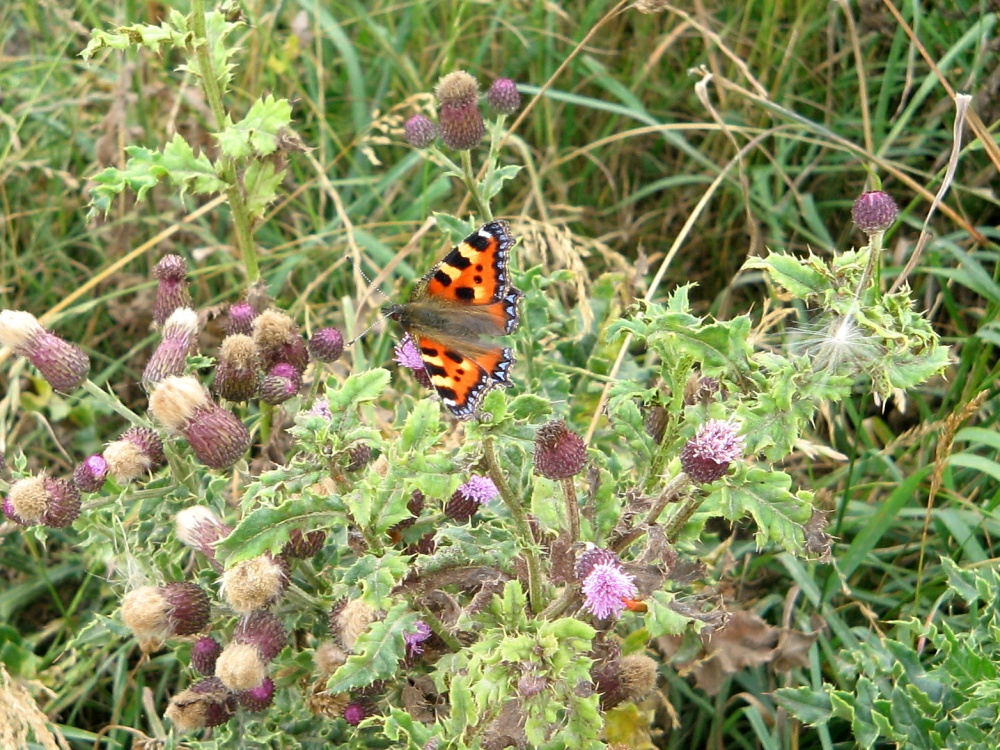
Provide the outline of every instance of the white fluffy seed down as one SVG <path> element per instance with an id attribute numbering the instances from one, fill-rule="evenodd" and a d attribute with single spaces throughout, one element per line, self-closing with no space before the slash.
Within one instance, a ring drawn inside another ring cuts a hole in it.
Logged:
<path id="1" fill-rule="evenodd" d="M 266 554 L 258 557 L 238 563 L 224 572 L 222 578 L 222 593 L 228 604 L 238 613 L 247 614 L 267 606 L 279 597 L 287 584 L 287 571 L 277 562 Z"/>
<path id="2" fill-rule="evenodd" d="M 215 674 L 228 689 L 235 691 L 249 690 L 260 686 L 266 676 L 266 665 L 257 648 L 250 644 L 231 643 L 221 653 L 216 663 Z"/>
<path id="3" fill-rule="evenodd" d="M 171 430 L 180 431 L 188 424 L 195 412 L 210 403 L 209 394 L 194 376 L 170 376 L 161 381 L 149 397 L 149 409 L 162 424 Z"/>

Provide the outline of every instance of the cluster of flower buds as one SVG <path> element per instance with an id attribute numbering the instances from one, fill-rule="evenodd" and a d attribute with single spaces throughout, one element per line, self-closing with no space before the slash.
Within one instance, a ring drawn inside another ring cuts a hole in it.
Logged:
<path id="1" fill-rule="evenodd" d="M 445 75 L 439 82 L 435 91 L 439 106 L 437 124 L 421 113 L 408 119 L 404 126 L 404 137 L 409 144 L 417 148 L 426 148 L 435 143 L 439 136 L 445 146 L 458 150 L 469 150 L 478 145 L 486 132 L 479 100 L 479 82 L 465 71 L 458 71 Z M 504 116 L 514 113 L 520 106 L 520 95 L 514 82 L 506 77 L 494 81 L 486 95 L 487 105 L 499 115 Z"/>

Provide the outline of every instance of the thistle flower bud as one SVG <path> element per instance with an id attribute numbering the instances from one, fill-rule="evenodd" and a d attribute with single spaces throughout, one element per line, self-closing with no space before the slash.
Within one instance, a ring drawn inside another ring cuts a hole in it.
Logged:
<path id="1" fill-rule="evenodd" d="M 737 433 L 737 427 L 733 422 L 713 419 L 699 426 L 696 435 L 684 445 L 680 457 L 682 468 L 693 481 L 703 484 L 713 482 L 725 475 L 731 463 L 743 457 L 745 439 Z"/>
<path id="2" fill-rule="evenodd" d="M 412 371 L 418 383 L 427 388 L 433 387 L 430 376 L 427 372 L 420 352 L 409 333 L 406 333 L 398 345 L 394 349 L 396 363 Z"/>
<path id="3" fill-rule="evenodd" d="M 290 533 L 289 541 L 283 546 L 281 554 L 286 559 L 308 559 L 314 556 L 322 549 L 327 537 L 326 530 L 316 530 L 305 533 L 299 529 L 293 529 Z"/>
<path id="4" fill-rule="evenodd" d="M 153 319 L 158 326 L 163 326 L 172 313 L 179 308 L 192 308 L 192 299 L 188 289 L 186 262 L 180 255 L 168 254 L 161 259 L 153 269 L 153 275 L 159 282 L 153 309 Z"/>
<path id="5" fill-rule="evenodd" d="M 661 443 L 664 437 L 669 420 L 669 412 L 661 404 L 653 404 L 646 413 L 644 420 L 644 428 L 656 444 Z"/>
<path id="6" fill-rule="evenodd" d="M 257 316 L 253 322 L 253 337 L 261 357 L 263 368 L 269 370 L 278 363 L 288 363 L 300 373 L 304 371 L 309 361 L 308 350 L 298 331 L 297 327 L 292 318 L 280 310 L 268 309 Z"/>
<path id="7" fill-rule="evenodd" d="M 428 118 L 421 114 L 416 114 L 409 118 L 404 125 L 404 137 L 408 144 L 416 148 L 421 149 L 426 148 L 433 144 L 437 138 L 438 132 L 437 126 Z"/>
<path id="8" fill-rule="evenodd" d="M 331 327 L 326 327 L 315 332 L 308 342 L 308 349 L 313 359 L 319 362 L 329 363 L 338 360 L 344 351 L 344 338 L 338 329 Z"/>
<path id="9" fill-rule="evenodd" d="M 251 336 L 253 332 L 253 321 L 257 316 L 257 312 L 250 303 L 245 301 L 231 305 L 228 312 L 229 318 L 226 328 L 226 334 L 230 336 L 239 334 Z"/>
<path id="10" fill-rule="evenodd" d="M 284 558 L 266 554 L 239 562 L 224 572 L 222 578 L 222 593 L 228 604 L 238 613 L 247 614 L 268 606 L 279 599 L 288 585 L 289 575 L 288 563 Z"/>
<path id="11" fill-rule="evenodd" d="M 80 515 L 80 497 L 79 490 L 71 480 L 50 478 L 44 474 L 17 480 L 10 487 L 3 504 L 3 511 L 8 518 L 22 526 L 43 525 L 53 528 L 66 528 Z"/>
<path id="12" fill-rule="evenodd" d="M 190 731 L 222 725 L 233 716 L 236 706 L 236 698 L 217 677 L 208 677 L 197 682 L 172 698 L 165 713 L 166 717 L 182 732 Z"/>
<path id="13" fill-rule="evenodd" d="M 154 471 L 166 462 L 162 441 L 153 429 L 142 427 L 133 427 L 123 433 L 119 439 L 108 444 L 103 451 L 103 456 L 107 464 L 108 473 L 120 484 L 125 484 Z"/>
<path id="14" fill-rule="evenodd" d="M 468 481 L 457 488 L 445 507 L 445 514 L 454 520 L 460 522 L 468 521 L 480 507 L 498 497 L 499 493 L 494 483 L 490 478 L 477 475 L 472 475 Z"/>
<path id="15" fill-rule="evenodd" d="M 190 660 L 191 666 L 195 668 L 201 674 L 207 676 L 213 676 L 215 672 L 215 666 L 222 649 L 221 645 L 212 636 L 204 636 L 196 641 L 192 648 Z"/>
<path id="16" fill-rule="evenodd" d="M 463 71 L 456 71 L 443 77 L 437 86 L 436 93 L 440 106 L 438 117 L 441 141 L 448 147 L 458 150 L 468 150 L 479 144 L 486 132 L 481 111 L 478 104 L 478 83 L 475 78 Z"/>
<path id="17" fill-rule="evenodd" d="M 142 385 L 148 391 L 165 378 L 169 376 L 178 376 L 184 373 L 187 356 L 195 350 L 198 331 L 198 315 L 192 308 L 181 307 L 174 310 L 163 325 L 161 341 L 147 363 L 142 376 Z"/>
<path id="18" fill-rule="evenodd" d="M 175 518 L 175 532 L 178 539 L 185 545 L 201 552 L 217 570 L 222 571 L 222 565 L 216 559 L 215 543 L 228 536 L 232 528 L 220 520 L 213 511 L 204 506 L 191 506 L 178 512 Z"/>
<path id="19" fill-rule="evenodd" d="M 231 334 L 224 338 L 220 348 L 213 389 L 219 397 L 235 403 L 248 401 L 257 394 L 259 382 L 260 359 L 253 338 L 245 334 Z"/>
<path id="20" fill-rule="evenodd" d="M 344 471 L 351 472 L 355 472 L 360 471 L 371 463 L 373 456 L 371 447 L 367 444 L 362 443 L 354 446 L 347 451 L 348 461 Z"/>
<path id="21" fill-rule="evenodd" d="M 889 195 L 882 191 L 877 190 L 862 194 L 854 203 L 852 207 L 852 218 L 855 224 L 866 234 L 870 236 L 884 232 L 894 223 L 898 215 L 897 205 Z"/>
<path id="22" fill-rule="evenodd" d="M 240 621 L 233 634 L 233 641 L 223 650 L 216 664 L 216 674 L 225 686 L 234 691 L 250 690 L 261 685 L 265 681 L 267 664 L 287 645 L 288 636 L 280 620 L 268 611 L 257 611 Z"/>
<path id="23" fill-rule="evenodd" d="M 122 620 L 136 637 L 144 651 L 155 650 L 165 639 L 175 636 L 191 635 L 202 630 L 208 625 L 211 609 L 209 598 L 203 590 L 194 583 L 178 582 L 159 587 L 146 586 L 132 590 L 123 598 L 121 606 Z"/>
<path id="24" fill-rule="evenodd" d="M 292 398 L 299 392 L 302 382 L 299 372 L 290 364 L 286 362 L 278 362 L 260 380 L 258 387 L 258 393 L 262 401 L 268 404 L 276 406 Z"/>
<path id="25" fill-rule="evenodd" d="M 3 310 L 0 314 L 0 344 L 10 347 L 17 355 L 26 357 L 55 391 L 72 392 L 86 379 L 90 368 L 89 358 L 82 350 L 46 330 L 32 314 L 23 311 Z"/>
<path id="26" fill-rule="evenodd" d="M 521 97 L 514 82 L 508 78 L 499 78 L 494 81 L 487 93 L 487 102 L 492 109 L 499 114 L 508 115 L 514 113 L 520 107 Z"/>
<path id="27" fill-rule="evenodd" d="M 536 432 L 535 449 L 535 471 L 545 477 L 554 480 L 569 478 L 579 473 L 584 467 L 586 460 L 586 446 L 583 440 L 575 433 L 569 430 L 562 420 L 548 422 Z"/>
<path id="28" fill-rule="evenodd" d="M 542 675 L 534 674 L 525 674 L 518 680 L 517 689 L 521 696 L 525 698 L 531 698 L 543 692 L 548 686 L 548 679 Z"/>
<path id="29" fill-rule="evenodd" d="M 180 377 L 172 376 L 163 380 L 152 393 L 149 400 L 149 409 L 162 424 L 169 429 L 182 434 L 188 441 L 197 457 L 210 468 L 227 469 L 233 465 L 251 445 L 251 435 L 245 425 L 231 413 L 212 402 L 206 390 L 193 376 Z"/>
<path id="30" fill-rule="evenodd" d="M 238 693 L 236 697 L 239 704 L 248 711 L 255 712 L 260 712 L 265 710 L 270 707 L 273 702 L 275 690 L 274 682 L 270 678 L 265 677 L 262 683 L 256 687 L 249 690 Z"/>
<path id="31" fill-rule="evenodd" d="M 97 492 L 102 488 L 109 471 L 106 459 L 100 454 L 93 454 L 87 458 L 76 467 L 73 474 L 73 482 L 81 492 Z"/>

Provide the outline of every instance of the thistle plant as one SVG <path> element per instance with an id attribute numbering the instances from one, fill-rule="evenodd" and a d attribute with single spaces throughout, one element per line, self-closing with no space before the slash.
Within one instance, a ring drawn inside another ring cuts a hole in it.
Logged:
<path id="1" fill-rule="evenodd" d="M 948 354 L 904 290 L 887 295 L 878 284 L 882 237 L 895 217 L 885 201 L 868 195 L 854 213 L 869 242 L 826 259 L 775 254 L 747 261 L 817 316 L 809 325 L 825 333 L 799 348 L 754 347 L 749 314 L 715 321 L 691 313 L 692 286 L 678 287 L 664 303 L 638 303 L 622 319 L 604 321 L 608 347 L 630 336 L 649 353 L 635 363 L 636 377 L 614 379 L 602 404 L 570 384 L 570 366 L 539 377 L 517 370 L 513 395 L 491 390 L 462 432 L 428 389 L 431 379 L 412 337 L 398 342 L 395 361 L 412 372 L 418 386 L 382 367 L 331 373 L 345 346 L 339 330 L 321 327 L 307 342 L 296 319 L 276 306 L 233 297 L 217 362 L 197 354 L 198 304 L 186 284 L 186 261 L 168 255 L 156 266 L 158 343 L 142 378 L 149 391 L 149 414 L 135 414 L 87 378 L 87 356 L 24 313 L 0 312 L 0 335 L 58 390 L 83 392 L 129 420 L 131 427 L 101 453 L 82 458 L 71 478 L 29 473 L 21 455 L 4 490 L 4 512 L 30 535 L 68 526 L 81 542 L 126 551 L 143 584 L 124 590 L 119 614 L 93 623 L 69 648 L 85 648 L 99 638 L 133 639 L 147 653 L 166 648 L 184 672 L 161 711 L 189 746 L 236 747 L 266 741 L 275 724 L 302 736 L 334 737 L 344 747 L 601 748 L 608 713 L 655 690 L 661 672 L 645 649 L 660 636 L 705 637 L 725 625 L 729 611 L 705 590 L 707 571 L 692 581 L 708 520 L 751 521 L 757 545 L 805 557 L 814 496 L 779 468 L 820 407 L 866 388 L 883 400 L 943 370 Z M 240 20 L 232 6 L 209 12 L 197 1 L 187 17 L 173 10 L 163 23 L 94 33 L 85 58 L 105 47 L 173 48 L 201 83 L 215 118 L 220 155 L 213 161 L 177 136 L 160 150 L 133 147 L 124 169 L 107 169 L 96 177 L 92 208 L 99 214 L 127 187 L 141 197 L 159 180 L 183 193 L 226 195 L 250 285 L 260 276 L 251 232 L 284 176 L 275 153 L 290 140 L 291 108 L 283 99 L 259 98 L 240 120 L 224 109 Z M 462 71 L 445 74 L 437 88 L 438 122 L 419 114 L 405 122 L 402 137 L 468 192 L 476 212 L 473 222 L 440 213 L 439 224 L 457 240 L 493 217 L 491 203 L 520 167 L 502 162 L 506 120 L 521 104 L 516 84 L 500 77 L 486 91 L 486 117 L 477 79 Z M 535 268 L 513 273 L 525 294 L 521 314 L 535 326 L 549 323 L 550 290 L 566 277 Z M 523 363 L 558 357 L 524 330 L 512 338 Z M 279 461 L 265 450 L 279 412 L 292 423 Z M 583 428 L 588 407 L 604 414 L 598 433 Z M 594 285 L 594 298 L 611 299 L 610 285 Z"/>

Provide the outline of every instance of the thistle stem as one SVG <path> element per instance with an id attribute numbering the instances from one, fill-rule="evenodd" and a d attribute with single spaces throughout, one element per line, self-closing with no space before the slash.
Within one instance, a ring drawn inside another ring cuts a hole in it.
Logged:
<path id="1" fill-rule="evenodd" d="M 486 437 L 483 442 L 484 458 L 489 476 L 494 483 L 504 503 L 510 512 L 522 542 L 522 549 L 527 563 L 528 573 L 528 596 L 533 612 L 538 613 L 542 608 L 542 595 L 541 591 L 542 579 L 540 565 L 534 547 L 534 542 L 524 507 L 520 500 L 510 489 L 497 460 L 493 437 Z"/>
<path id="2" fill-rule="evenodd" d="M 487 222 L 492 220 L 492 213 L 487 202 L 483 200 L 475 174 L 472 168 L 470 151 L 464 148 L 461 152 L 463 182 L 470 193 L 482 220 Z"/>
<path id="3" fill-rule="evenodd" d="M 672 515 L 664 530 L 666 539 L 671 543 L 675 543 L 680 532 L 704 500 L 704 495 L 697 493 L 686 499 L 679 509 Z"/>
<path id="4" fill-rule="evenodd" d="M 630 529 L 610 547 L 617 553 L 621 553 L 633 542 L 645 533 L 649 526 L 656 523 L 666 507 L 677 498 L 679 494 L 691 484 L 691 480 L 686 473 L 681 472 L 667 483 L 647 513 L 643 522 Z"/>
<path id="5" fill-rule="evenodd" d="M 574 543 L 580 539 L 581 530 L 579 505 L 573 479 L 570 477 L 561 479 L 561 484 L 565 500 L 569 529 L 571 543 Z"/>

